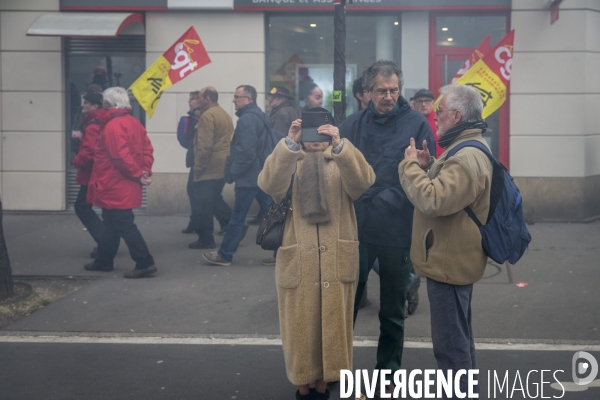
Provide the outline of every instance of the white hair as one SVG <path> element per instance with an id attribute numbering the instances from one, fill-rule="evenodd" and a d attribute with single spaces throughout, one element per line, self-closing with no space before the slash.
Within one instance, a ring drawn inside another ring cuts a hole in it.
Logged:
<path id="1" fill-rule="evenodd" d="M 461 111 L 463 122 L 474 122 L 482 120 L 483 103 L 480 94 L 472 87 L 468 85 L 448 85 L 441 88 L 440 92 L 446 99 L 446 104 L 447 108 Z"/>
<path id="2" fill-rule="evenodd" d="M 131 109 L 128 92 L 125 88 L 119 87 L 111 87 L 104 90 L 103 95 L 103 100 L 109 103 L 111 108 L 120 108 Z"/>

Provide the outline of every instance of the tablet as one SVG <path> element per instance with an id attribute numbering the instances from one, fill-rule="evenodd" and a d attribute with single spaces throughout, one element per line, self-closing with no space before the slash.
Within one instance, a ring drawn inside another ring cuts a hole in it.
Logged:
<path id="1" fill-rule="evenodd" d="M 318 127 L 329 124 L 333 125 L 333 118 L 330 112 L 303 112 L 301 117 L 302 121 L 302 142 L 331 142 L 331 137 L 317 132 Z"/>

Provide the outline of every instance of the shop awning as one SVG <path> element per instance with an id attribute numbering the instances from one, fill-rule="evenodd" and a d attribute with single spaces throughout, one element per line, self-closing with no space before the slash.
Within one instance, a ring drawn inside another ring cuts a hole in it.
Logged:
<path id="1" fill-rule="evenodd" d="M 40 16 L 30 27 L 27 31 L 27 36 L 61 36 L 84 37 L 110 37 L 114 38 L 122 34 L 139 35 L 143 35 L 145 32 L 143 15 L 139 13 L 116 13 L 94 12 L 52 12 Z"/>

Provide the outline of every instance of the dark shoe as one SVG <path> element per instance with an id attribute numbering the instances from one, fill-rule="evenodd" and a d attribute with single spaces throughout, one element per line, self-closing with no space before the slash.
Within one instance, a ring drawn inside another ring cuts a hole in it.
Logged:
<path id="1" fill-rule="evenodd" d="M 245 224 L 243 228 L 242 235 L 240 241 L 240 242 L 244 239 L 249 228 L 249 225 L 247 224 Z"/>
<path id="2" fill-rule="evenodd" d="M 263 219 L 263 218 L 262 214 L 261 216 L 257 215 L 256 217 L 252 219 L 247 222 L 250 225 L 260 225 Z"/>
<path id="3" fill-rule="evenodd" d="M 325 393 L 321 393 L 317 391 L 313 388 L 312 390 L 311 388 L 312 399 L 315 400 L 327 400 L 330 398 L 330 394 L 329 390 L 326 389 Z"/>
<path id="4" fill-rule="evenodd" d="M 412 315 L 415 313 L 419 303 L 419 295 L 418 290 L 420 286 L 420 277 L 417 275 L 415 275 L 414 282 L 412 282 L 407 295 L 408 305 L 407 309 L 408 315 Z"/>
<path id="5" fill-rule="evenodd" d="M 227 266 L 231 265 L 231 261 L 228 261 L 224 259 L 216 252 L 212 252 L 210 253 L 204 253 L 203 252 L 202 257 L 211 264 L 216 265 L 223 266 Z"/>
<path id="6" fill-rule="evenodd" d="M 188 227 L 182 230 L 181 232 L 185 234 L 190 234 L 195 233 L 195 230 L 192 228 L 188 226 Z"/>
<path id="7" fill-rule="evenodd" d="M 114 270 L 114 266 L 102 266 L 93 261 L 93 262 L 85 264 L 84 269 L 89 271 L 93 271 L 110 272 Z"/>
<path id="8" fill-rule="evenodd" d="M 95 246 L 90 254 L 90 256 L 92 259 L 96 259 L 98 255 L 98 248 L 96 245 L 96 248 Z"/>
<path id="9" fill-rule="evenodd" d="M 124 276 L 126 278 L 135 279 L 147 277 L 151 277 L 153 275 L 157 272 L 157 267 L 153 265 L 149 267 L 144 269 L 134 269 L 125 273 Z"/>
<path id="10" fill-rule="evenodd" d="M 262 265 L 269 266 L 275 266 L 276 264 L 276 258 L 274 257 L 269 257 L 271 258 L 263 259 L 261 262 Z"/>
<path id="11" fill-rule="evenodd" d="M 226 233 L 227 227 L 227 225 L 224 225 L 224 226 L 220 228 L 220 229 L 217 233 L 217 235 L 222 236 Z"/>
<path id="12" fill-rule="evenodd" d="M 216 244 L 215 242 L 209 243 L 200 242 L 200 240 L 199 240 L 189 244 L 188 247 L 192 249 L 212 249 L 216 248 Z"/>
<path id="13" fill-rule="evenodd" d="M 295 395 L 296 400 L 310 400 L 314 399 L 313 394 L 313 389 L 311 389 L 311 390 L 308 394 L 304 395 L 301 395 L 298 389 L 296 392 L 296 397 Z"/>

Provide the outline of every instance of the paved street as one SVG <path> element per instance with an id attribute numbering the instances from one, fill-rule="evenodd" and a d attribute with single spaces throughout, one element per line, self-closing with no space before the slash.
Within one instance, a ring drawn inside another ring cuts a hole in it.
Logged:
<path id="1" fill-rule="evenodd" d="M 229 268 L 204 265 L 200 251 L 186 248 L 196 237 L 179 233 L 188 220 L 182 216 L 138 216 L 136 220 L 156 260 L 159 273 L 153 279 L 123 280 L 122 273 L 134 267 L 123 243 L 112 273 L 89 272 L 82 269 L 94 244 L 73 214 L 6 215 L 3 220 L 14 275 L 18 281 L 19 276 L 99 277 L 89 285 L 0 331 L 0 399 L 253 399 L 291 399 L 295 390 L 285 377 L 282 352 L 278 340 L 278 321 L 273 269 L 259 263 L 271 254 L 253 245 L 256 228 L 251 228 Z M 484 279 L 474 287 L 473 315 L 482 385 L 482 398 L 487 398 L 487 370 L 509 371 L 511 388 L 517 371 L 521 372 L 523 383 L 529 370 L 565 370 L 556 376 L 566 385 L 565 399 L 600 399 L 599 380 L 583 391 L 575 392 L 571 376 L 571 359 L 575 351 L 586 350 L 600 360 L 599 270 L 600 222 L 585 224 L 536 224 L 529 227 L 534 240 L 521 262 L 509 269 L 490 264 Z M 429 341 L 429 312 L 425 288 L 422 284 L 420 307 L 407 321 L 404 369 L 436 368 Z M 355 369 L 373 369 L 378 331 L 378 278 L 373 272 L 368 289 L 370 306 L 360 311 L 356 326 Z M 545 376 L 544 396 L 561 396 L 562 391 L 551 388 L 552 374 Z M 529 397 L 515 391 L 511 398 L 533 398 L 532 376 Z M 506 391 L 495 398 L 507 398 Z M 336 387 L 331 398 L 338 398 Z"/>

